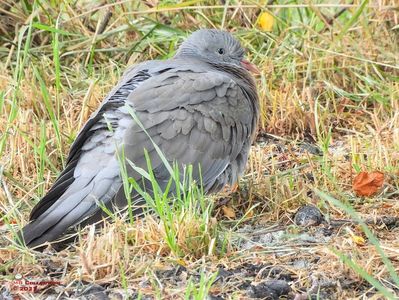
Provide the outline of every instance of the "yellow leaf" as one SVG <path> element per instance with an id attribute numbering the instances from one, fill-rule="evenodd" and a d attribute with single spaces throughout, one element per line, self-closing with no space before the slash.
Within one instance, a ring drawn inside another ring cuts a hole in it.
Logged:
<path id="1" fill-rule="evenodd" d="M 225 216 L 229 218 L 233 218 L 231 219 L 235 218 L 236 214 L 235 216 L 235 210 L 234 212 L 233 208 L 225 206 L 223 206 L 222 209 Z"/>
<path id="2" fill-rule="evenodd" d="M 187 266 L 186 262 L 182 259 L 177 259 L 176 262 L 178 264 L 181 266 L 186 267 Z"/>
<path id="3" fill-rule="evenodd" d="M 352 235 L 352 239 L 356 244 L 360 246 L 364 246 L 365 244 L 365 239 L 363 237 L 355 235 Z"/>
<path id="4" fill-rule="evenodd" d="M 261 29 L 265 31 L 271 31 L 273 27 L 274 21 L 274 16 L 267 12 L 262 12 L 264 13 L 261 13 L 258 19 L 258 23 Z"/>
<path id="5" fill-rule="evenodd" d="M 246 218 L 252 218 L 254 215 L 254 210 L 251 210 L 247 211 L 247 213 L 245 215 Z"/>

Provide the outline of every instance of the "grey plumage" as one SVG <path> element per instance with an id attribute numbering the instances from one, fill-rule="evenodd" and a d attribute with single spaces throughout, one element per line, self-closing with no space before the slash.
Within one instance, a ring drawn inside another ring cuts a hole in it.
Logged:
<path id="1" fill-rule="evenodd" d="M 126 206 L 119 166 L 118 153 L 123 148 L 126 157 L 138 167 L 146 168 L 144 149 L 149 153 L 153 170 L 159 182 L 168 182 L 169 175 L 147 134 L 149 134 L 171 163 L 178 162 L 179 166 L 190 164 L 196 166 L 200 165 L 204 190 L 208 193 L 218 191 L 228 184 L 234 184 L 244 169 L 259 116 L 258 98 L 254 81 L 249 72 L 244 68 L 248 63 L 243 64 L 243 50 L 238 42 L 228 33 L 216 30 L 199 30 L 191 35 L 180 47 L 174 58 L 164 61 L 147 61 L 130 68 L 126 71 L 118 84 L 104 100 L 98 109 L 85 124 L 71 147 L 66 166 L 50 190 L 33 209 L 30 217 L 31 222 L 23 228 L 22 233 L 26 246 L 34 247 L 48 241 L 54 241 L 76 225 L 89 224 L 101 218 L 102 211 L 98 204 L 103 204 L 112 210 L 114 206 L 122 210 Z M 132 107 L 145 130 L 135 122 L 126 108 L 126 104 Z M 142 178 L 132 168 L 128 168 L 128 175 L 144 185 Z M 194 171 L 194 179 L 199 180 L 199 171 Z M 138 195 L 134 193 L 133 197 L 139 201 Z"/>

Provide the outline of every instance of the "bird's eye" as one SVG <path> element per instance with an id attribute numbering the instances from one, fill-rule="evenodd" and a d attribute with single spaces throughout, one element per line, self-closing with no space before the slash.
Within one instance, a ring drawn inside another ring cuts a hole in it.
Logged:
<path id="1" fill-rule="evenodd" d="M 225 51 L 223 48 L 219 48 L 217 51 L 218 53 L 222 55 L 223 53 L 224 55 Z"/>

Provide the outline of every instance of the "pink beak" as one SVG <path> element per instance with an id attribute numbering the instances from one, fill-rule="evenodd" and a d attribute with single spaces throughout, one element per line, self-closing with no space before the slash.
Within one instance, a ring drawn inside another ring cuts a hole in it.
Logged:
<path id="1" fill-rule="evenodd" d="M 253 64 L 247 60 L 243 59 L 242 61 L 241 59 L 241 66 L 250 72 L 254 73 L 254 74 L 258 75 L 260 74 L 260 70 L 258 69 L 256 65 Z"/>

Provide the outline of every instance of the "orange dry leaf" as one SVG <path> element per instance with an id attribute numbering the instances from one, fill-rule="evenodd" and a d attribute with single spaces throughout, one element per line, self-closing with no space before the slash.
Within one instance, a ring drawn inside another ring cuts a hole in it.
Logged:
<path id="1" fill-rule="evenodd" d="M 224 206 L 223 205 L 222 209 L 225 216 L 231 219 L 234 219 L 236 215 L 235 216 L 235 212 L 233 208 L 232 207 Z"/>
<path id="2" fill-rule="evenodd" d="M 353 182 L 353 189 L 358 196 L 370 196 L 374 194 L 382 187 L 384 180 L 384 176 L 383 172 L 375 171 L 370 173 L 366 172 L 360 172 L 355 178 Z"/>
<path id="3" fill-rule="evenodd" d="M 252 209 L 248 211 L 247 211 L 245 215 L 246 218 L 252 218 L 254 215 L 254 210 Z"/>

